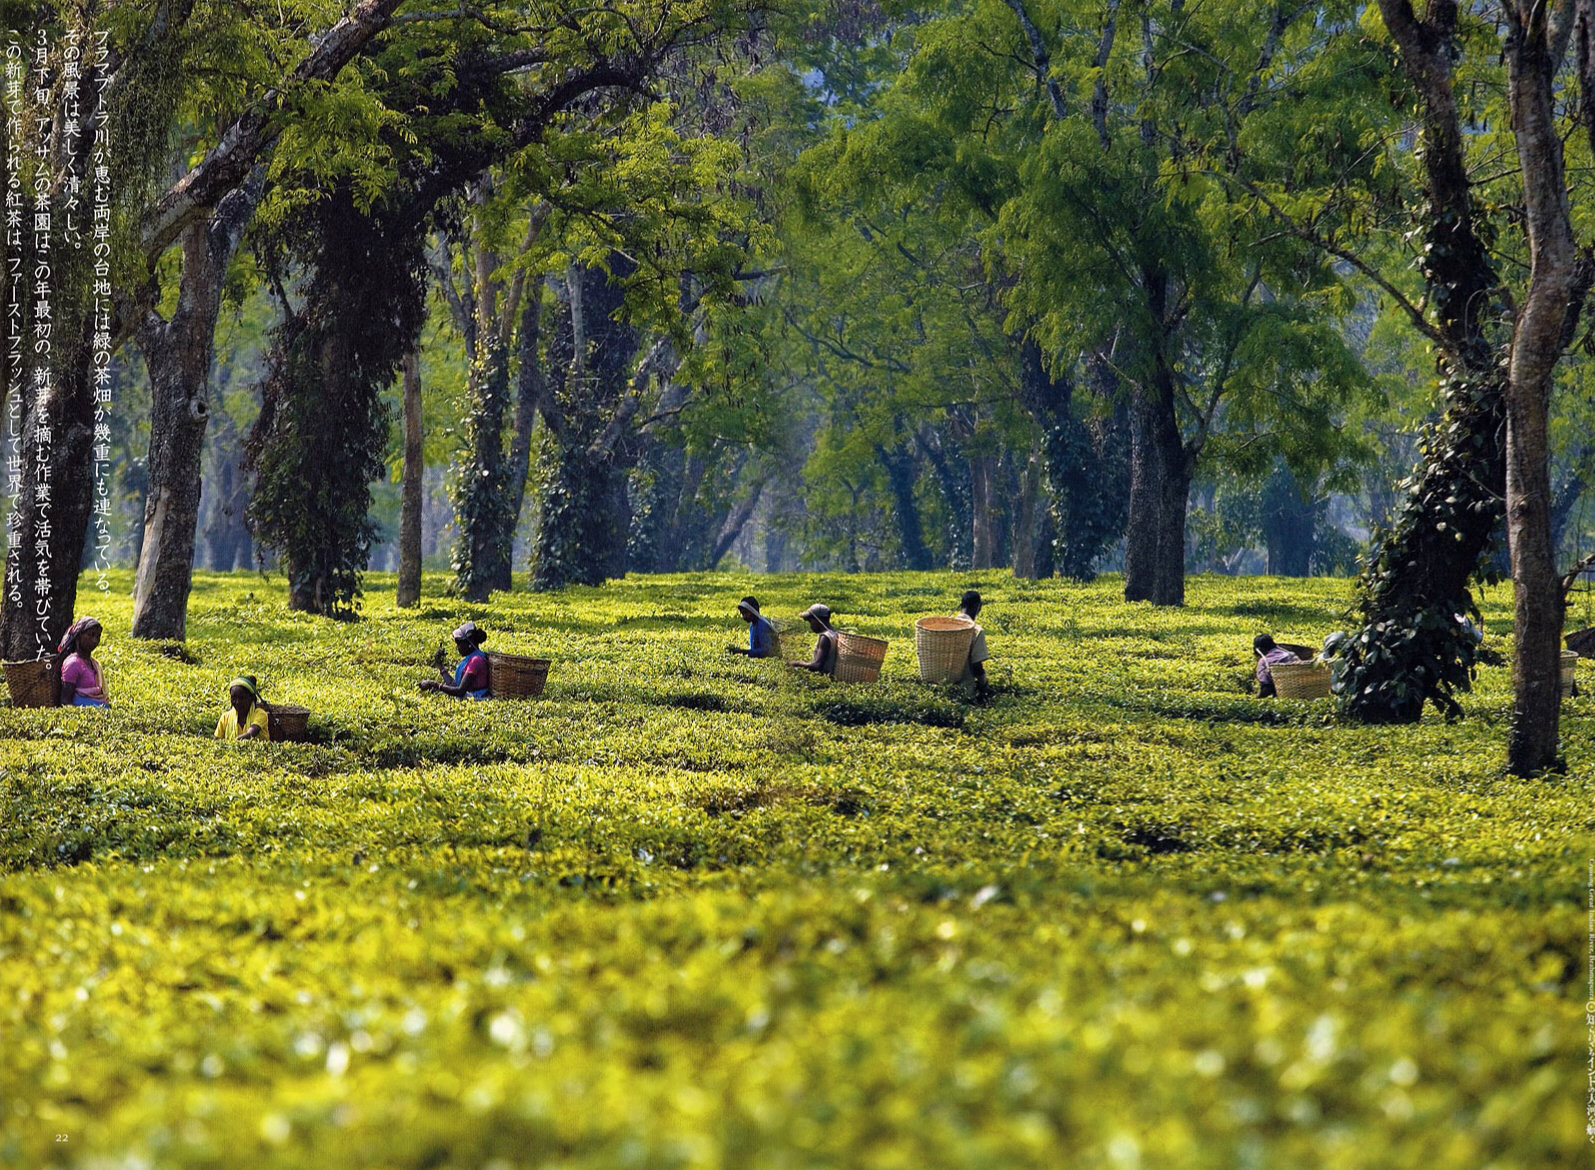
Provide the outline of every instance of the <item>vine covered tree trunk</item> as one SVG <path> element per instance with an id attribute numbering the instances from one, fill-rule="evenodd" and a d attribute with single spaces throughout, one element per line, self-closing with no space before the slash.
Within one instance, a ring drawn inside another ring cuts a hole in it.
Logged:
<path id="1" fill-rule="evenodd" d="M 1027 337 L 1020 354 L 1020 400 L 1041 431 L 1049 522 L 1042 527 L 1048 531 L 1046 556 L 1038 556 L 1036 572 L 1049 577 L 1053 569 L 1068 578 L 1081 581 L 1094 580 L 1096 563 L 1108 546 L 1124 532 L 1129 482 L 1129 456 L 1124 439 L 1125 421 L 1121 413 L 1088 425 L 1073 415 L 1074 382 L 1066 371 L 1048 375 L 1040 347 Z M 1098 354 L 1087 358 L 1088 386 L 1105 400 L 1112 400 L 1118 379 Z"/>
<path id="2" fill-rule="evenodd" d="M 540 205 L 532 210 L 524 241 L 515 257 L 501 256 L 483 240 L 480 224 L 452 233 L 449 254 L 457 249 L 467 279 L 463 289 L 456 289 L 451 265 L 438 265 L 439 276 L 469 358 L 467 438 L 468 459 L 456 469 L 452 485 L 459 535 L 455 550 L 456 592 L 472 601 L 486 601 L 492 591 L 512 588 L 514 536 L 524 499 L 535 414 L 542 389 L 539 351 L 543 280 L 519 268 L 507 279 L 508 260 L 523 260 L 536 241 L 547 210 Z M 488 208 L 494 188 L 491 177 L 480 180 L 470 202 L 477 208 Z M 514 422 L 508 436 L 512 378 L 515 386 Z"/>
<path id="3" fill-rule="evenodd" d="M 1425 440 L 1421 470 L 1391 529 L 1378 537 L 1358 588 L 1359 629 L 1339 647 L 1336 686 L 1344 712 L 1371 724 L 1415 722 L 1430 702 L 1451 718 L 1461 713 L 1453 694 L 1470 689 L 1478 647 L 1459 618 L 1479 615 L 1469 586 L 1491 546 L 1503 518 L 1506 471 L 1505 375 L 1501 340 L 1491 333 L 1507 312 L 1498 277 L 1479 230 L 1479 213 L 1472 198 L 1462 129 L 1453 84 L 1458 8 L 1435 4 L 1420 21 L 1408 0 L 1380 0 L 1380 10 L 1399 50 L 1402 67 L 1420 98 L 1423 166 L 1427 204 L 1423 217 L 1425 281 L 1434 303 L 1434 336 L 1440 340 L 1444 415 Z"/>
<path id="4" fill-rule="evenodd" d="M 505 566 L 512 562 L 512 542 L 516 516 L 510 515 L 506 480 L 508 469 L 503 448 L 503 427 L 509 399 L 509 373 L 507 352 L 495 329 L 478 333 L 476 355 L 470 367 L 470 392 L 473 404 L 467 427 L 470 460 L 458 470 L 462 480 L 456 493 L 461 548 L 457 567 L 458 589 L 467 600 L 485 602 L 496 584 L 501 584 Z"/>
<path id="5" fill-rule="evenodd" d="M 623 303 L 622 279 L 630 272 L 630 263 L 618 255 L 612 257 L 613 281 L 600 267 L 574 266 L 564 281 L 561 328 L 551 340 L 547 390 L 541 407 L 547 433 L 540 463 L 540 520 L 533 552 L 531 588 L 546 592 L 570 584 L 596 584 L 625 574 L 630 520 L 627 479 L 634 458 L 623 432 L 612 429 L 627 389 L 638 344 L 635 329 L 615 317 Z"/>
<path id="6" fill-rule="evenodd" d="M 249 515 L 258 541 L 279 552 L 288 583 L 291 609 L 340 618 L 354 617 L 376 528 L 370 517 L 371 484 L 384 474 L 389 418 L 382 395 L 417 342 L 424 313 L 424 262 L 418 224 L 412 235 L 357 210 L 350 190 L 340 188 L 298 215 L 284 228 L 286 241 L 310 273 L 300 311 L 284 303 L 285 320 L 277 327 L 261 411 L 249 438 L 248 455 L 256 479 Z"/>
<path id="7" fill-rule="evenodd" d="M 419 604 L 421 593 L 423 480 L 424 475 L 422 398 L 418 354 L 412 350 L 403 361 L 403 402 L 404 454 L 399 535 L 399 560 L 396 605 L 402 609 Z"/>

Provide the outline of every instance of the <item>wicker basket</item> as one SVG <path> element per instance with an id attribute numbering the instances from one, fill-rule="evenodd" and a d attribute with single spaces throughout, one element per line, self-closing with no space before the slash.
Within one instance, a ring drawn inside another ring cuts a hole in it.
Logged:
<path id="1" fill-rule="evenodd" d="M 920 679 L 927 682 L 952 682 L 961 679 L 966 668 L 976 627 L 975 623 L 966 617 L 931 616 L 919 619 L 915 624 L 915 647 Z"/>
<path id="2" fill-rule="evenodd" d="M 60 683 L 58 671 L 50 658 L 25 662 L 4 662 L 3 669 L 13 707 L 58 707 L 60 700 Z"/>
<path id="3" fill-rule="evenodd" d="M 516 699 L 534 697 L 542 693 L 551 664 L 550 660 L 496 652 L 487 652 L 489 663 L 489 694 L 494 699 Z"/>
<path id="4" fill-rule="evenodd" d="M 1569 635 L 1564 639 L 1567 649 L 1582 657 L 1595 659 L 1595 627 L 1591 627 Z"/>
<path id="5" fill-rule="evenodd" d="M 283 704 L 271 704 L 268 709 L 268 732 L 270 740 L 274 742 L 305 742 L 308 737 L 308 720 L 310 712 L 307 708 Z"/>
<path id="6" fill-rule="evenodd" d="M 856 634 L 841 632 L 837 640 L 837 660 L 833 677 L 836 681 L 873 683 L 878 680 L 881 667 L 888 645 L 886 641 Z"/>
<path id="7" fill-rule="evenodd" d="M 1576 680 L 1576 665 L 1579 658 L 1578 654 L 1570 650 L 1561 651 L 1560 672 L 1561 684 L 1560 691 L 1561 697 L 1565 699 L 1572 696 L 1575 690 Z"/>
<path id="8" fill-rule="evenodd" d="M 1287 663 L 1274 663 L 1270 668 L 1279 698 L 1311 700 L 1331 696 L 1331 669 L 1326 665 L 1313 662 Z"/>

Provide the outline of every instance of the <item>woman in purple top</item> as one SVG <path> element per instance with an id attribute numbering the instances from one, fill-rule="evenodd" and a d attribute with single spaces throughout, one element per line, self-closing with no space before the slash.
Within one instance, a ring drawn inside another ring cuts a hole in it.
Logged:
<path id="1" fill-rule="evenodd" d="M 441 660 L 443 655 L 440 649 L 438 665 L 440 680 L 423 680 L 419 685 L 423 691 L 436 691 L 456 697 L 485 700 L 490 697 L 490 684 L 489 664 L 486 654 L 479 648 L 488 635 L 473 622 L 467 621 L 453 632 L 454 641 L 462 659 L 455 672 L 452 683 Z"/>
<path id="2" fill-rule="evenodd" d="M 85 616 L 72 624 L 59 645 L 57 656 L 61 663 L 61 705 L 106 708 L 110 706 L 104 683 L 103 668 L 92 656 L 99 644 L 102 634 L 102 625 L 95 617 Z"/>
<path id="3" fill-rule="evenodd" d="M 1260 634 L 1254 640 L 1254 653 L 1256 657 L 1255 676 L 1259 683 L 1259 697 L 1272 698 L 1277 696 L 1277 690 L 1272 675 L 1271 667 L 1281 663 L 1294 663 L 1300 661 L 1296 654 L 1277 645 L 1269 634 Z"/>

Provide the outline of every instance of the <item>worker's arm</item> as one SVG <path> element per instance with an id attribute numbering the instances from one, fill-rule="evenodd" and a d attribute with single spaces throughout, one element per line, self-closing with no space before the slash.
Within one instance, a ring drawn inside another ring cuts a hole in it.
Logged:
<path id="1" fill-rule="evenodd" d="M 807 663 L 791 663 L 792 668 L 807 670 L 815 672 L 823 672 L 827 669 L 833 639 L 823 635 L 817 640 L 813 655 Z"/>

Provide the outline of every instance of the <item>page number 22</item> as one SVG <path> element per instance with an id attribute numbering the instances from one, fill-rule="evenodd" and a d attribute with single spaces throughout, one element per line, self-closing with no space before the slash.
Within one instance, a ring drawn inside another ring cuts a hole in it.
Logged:
<path id="1" fill-rule="evenodd" d="M 65 1133 L 55 1133 L 55 1142 L 59 1144 L 62 1143 L 67 1143 L 69 1140 L 69 1135 Z"/>

